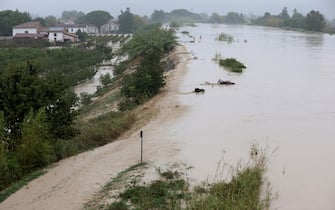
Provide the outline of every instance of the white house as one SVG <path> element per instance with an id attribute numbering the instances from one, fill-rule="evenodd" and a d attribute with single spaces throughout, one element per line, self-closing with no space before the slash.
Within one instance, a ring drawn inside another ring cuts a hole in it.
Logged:
<path id="1" fill-rule="evenodd" d="M 51 42 L 77 42 L 78 40 L 78 36 L 65 31 L 64 28 L 65 27 L 50 27 L 48 31 L 49 33 L 48 38 L 50 43 Z"/>
<path id="2" fill-rule="evenodd" d="M 16 34 L 37 34 L 39 33 L 39 29 L 42 27 L 40 23 L 38 22 L 27 22 L 22 24 L 14 26 L 12 30 L 12 34 L 13 38 Z"/>
<path id="3" fill-rule="evenodd" d="M 115 32 L 119 30 L 119 24 L 113 20 L 111 20 L 106 24 L 101 27 L 102 34 L 103 33 L 111 33 Z"/>
<path id="4" fill-rule="evenodd" d="M 97 27 L 93 25 L 88 25 L 86 26 L 87 28 L 87 33 L 90 34 L 99 34 L 99 30 L 98 27 Z"/>
<path id="5" fill-rule="evenodd" d="M 46 28 L 43 28 L 39 22 L 27 22 L 22 24 L 14 26 L 12 29 L 12 35 L 14 39 L 42 39 L 46 38 L 48 33 Z"/>
<path id="6" fill-rule="evenodd" d="M 76 32 L 80 30 L 82 32 L 86 32 L 87 34 L 87 26 L 85 25 L 68 24 L 67 24 L 59 24 L 55 26 L 58 27 L 63 27 L 67 32 L 75 34 Z"/>

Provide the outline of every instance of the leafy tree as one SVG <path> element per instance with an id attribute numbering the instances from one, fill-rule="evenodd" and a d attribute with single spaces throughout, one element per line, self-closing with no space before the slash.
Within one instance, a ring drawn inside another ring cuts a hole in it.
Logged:
<path id="1" fill-rule="evenodd" d="M 155 30 L 147 31 L 140 31 L 135 34 L 134 35 L 132 39 L 123 46 L 120 52 L 124 54 L 127 53 L 130 57 L 134 57 L 146 55 L 150 54 L 157 54 L 161 55 L 165 52 L 168 51 L 178 44 L 177 43 L 175 33 L 173 30 L 163 29 L 153 29 Z"/>
<path id="2" fill-rule="evenodd" d="M 10 149 L 14 150 L 21 140 L 22 134 L 22 124 L 25 118 L 30 111 L 37 112 L 43 107 L 47 107 L 47 114 L 50 126 L 51 133 L 56 137 L 61 138 L 68 136 L 68 130 L 73 122 L 74 116 L 75 113 L 69 108 L 74 106 L 75 102 L 72 98 L 68 100 L 67 88 L 69 87 L 64 84 L 64 78 L 60 75 L 51 75 L 43 76 L 29 63 L 26 65 L 21 65 L 8 68 L 1 72 L 0 77 L 0 111 L 3 111 L 4 115 L 5 127 L 10 137 L 7 143 Z M 56 122 L 63 124 L 58 126 L 54 122 Z M 66 125 L 68 128 L 64 129 Z"/>
<path id="3" fill-rule="evenodd" d="M 91 12 L 86 15 L 86 21 L 87 23 L 95 25 L 98 29 L 100 34 L 101 32 L 101 27 L 104 25 L 113 18 L 108 12 L 100 10 L 96 10 Z"/>
<path id="4" fill-rule="evenodd" d="M 325 27 L 325 23 L 326 23 L 323 15 L 318 11 L 315 11 L 313 10 L 309 12 L 306 17 L 306 28 L 309 30 L 316 31 L 320 32 Z"/>
<path id="5" fill-rule="evenodd" d="M 265 12 L 264 15 L 263 19 L 264 17 L 264 19 L 269 18 L 271 17 L 271 13 L 267 12 Z"/>
<path id="6" fill-rule="evenodd" d="M 73 126 L 74 121 L 77 115 L 77 112 L 74 107 L 78 102 L 78 98 L 76 94 L 70 91 L 66 90 L 57 100 L 52 102 L 47 105 L 46 111 L 47 119 L 49 127 L 49 131 L 53 137 L 63 139 L 67 139 L 76 135 L 77 130 Z"/>
<path id="7" fill-rule="evenodd" d="M 57 22 L 57 18 L 54 16 L 47 16 L 45 19 L 46 26 L 50 27 L 51 26 L 55 26 Z"/>
<path id="8" fill-rule="evenodd" d="M 76 33 L 76 35 L 78 35 L 79 40 L 82 41 L 86 41 L 88 37 L 88 34 L 85 32 L 83 32 L 79 29 Z"/>
<path id="9" fill-rule="evenodd" d="M 120 106 L 121 110 L 125 110 L 129 105 L 137 105 L 142 103 L 154 95 L 157 94 L 161 87 L 165 85 L 163 73 L 163 68 L 161 63 L 159 54 L 152 54 L 146 56 L 133 74 L 128 76 L 124 79 L 122 83 L 121 94 L 125 97 L 125 101 L 121 102 Z"/>
<path id="10" fill-rule="evenodd" d="M 31 17 L 29 13 L 25 12 L 20 12 L 17 10 L 14 11 L 10 10 L 3 10 L 5 11 L 0 11 L 0 36 L 11 36 L 12 34 L 12 27 L 16 25 L 31 21 Z"/>
<path id="11" fill-rule="evenodd" d="M 279 15 L 284 21 L 286 21 L 290 19 L 290 17 L 288 13 L 287 7 L 284 7 L 282 11 Z"/>
<path id="12" fill-rule="evenodd" d="M 53 161 L 55 158 L 52 147 L 50 143 L 51 136 L 48 131 L 48 127 L 46 119 L 45 110 L 41 108 L 36 114 L 32 111 L 29 112 L 25 118 L 22 124 L 22 144 L 18 145 L 16 153 L 18 157 L 20 163 L 24 170 L 25 171 L 30 171 L 37 168 L 44 166 Z"/>
<path id="13" fill-rule="evenodd" d="M 10 132 L 12 139 L 17 140 L 21 137 L 21 124 L 25 116 L 30 110 L 33 106 L 39 108 L 43 106 L 43 102 L 40 96 L 44 94 L 40 92 L 44 90 L 41 79 L 39 78 L 36 70 L 32 68 L 32 67 L 29 63 L 28 66 L 20 66 L 12 68 L 7 71 L 2 72 L 0 79 L 0 110 L 4 112 L 4 115 L 6 127 Z M 15 142 L 8 142 L 11 147 L 15 147 Z"/>
<path id="14" fill-rule="evenodd" d="M 126 11 L 122 11 L 121 9 L 121 16 L 120 14 L 118 18 L 119 20 L 119 31 L 122 33 L 134 33 L 136 30 L 136 25 L 135 21 L 134 16 L 130 11 L 130 8 L 127 8 Z"/>
<path id="15" fill-rule="evenodd" d="M 146 100 L 154 95 L 164 86 L 163 65 L 160 59 L 163 55 L 177 44 L 174 32 L 173 30 L 155 29 L 154 30 L 137 32 L 129 42 L 122 47 L 122 51 L 128 53 L 132 58 L 136 57 L 139 58 L 140 62 L 134 73 L 125 77 L 122 82 L 121 93 L 124 99 L 119 105 L 121 110 L 125 110 L 142 103 Z"/>
<path id="16" fill-rule="evenodd" d="M 299 13 L 297 9 L 294 9 L 293 12 L 293 14 L 290 20 L 289 21 L 289 26 L 293 28 L 306 28 L 305 23 L 305 16 L 303 14 Z"/>
<path id="17" fill-rule="evenodd" d="M 162 10 L 154 10 L 153 14 L 151 15 L 151 19 L 153 22 L 157 22 L 162 23 L 166 22 L 166 13 Z"/>
<path id="18" fill-rule="evenodd" d="M 210 22 L 213 23 L 222 23 L 223 21 L 223 17 L 221 16 L 217 13 L 213 13 L 210 17 Z"/>
<path id="19" fill-rule="evenodd" d="M 243 14 L 239 14 L 235 12 L 230 12 L 224 17 L 223 22 L 229 24 L 240 24 L 245 23 L 245 20 Z"/>
<path id="20" fill-rule="evenodd" d="M 69 11 L 64 11 L 62 12 L 62 16 L 60 16 L 64 19 L 77 19 L 77 18 L 85 16 L 85 13 L 81 12 L 82 11 L 71 10 Z"/>

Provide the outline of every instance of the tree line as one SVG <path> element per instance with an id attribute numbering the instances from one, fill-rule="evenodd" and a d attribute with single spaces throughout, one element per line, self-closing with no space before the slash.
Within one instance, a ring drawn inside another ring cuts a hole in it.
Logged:
<path id="1" fill-rule="evenodd" d="M 322 32 L 326 25 L 326 20 L 323 14 L 318 11 L 313 10 L 308 13 L 305 16 L 296 9 L 293 10 L 293 12 L 292 16 L 289 15 L 288 10 L 285 6 L 279 15 L 272 15 L 268 12 L 265 13 L 263 17 L 257 18 L 252 21 L 252 23 L 259 25 L 269 26 L 276 27 L 285 27 L 298 28 L 311 31 Z"/>

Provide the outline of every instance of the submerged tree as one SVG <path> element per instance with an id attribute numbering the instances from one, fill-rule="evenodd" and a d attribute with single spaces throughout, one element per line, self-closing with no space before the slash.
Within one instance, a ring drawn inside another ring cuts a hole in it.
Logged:
<path id="1" fill-rule="evenodd" d="M 313 10 L 307 14 L 306 19 L 306 26 L 308 30 L 310 30 L 320 32 L 324 28 L 326 23 L 323 15 L 318 11 L 315 11 Z"/>

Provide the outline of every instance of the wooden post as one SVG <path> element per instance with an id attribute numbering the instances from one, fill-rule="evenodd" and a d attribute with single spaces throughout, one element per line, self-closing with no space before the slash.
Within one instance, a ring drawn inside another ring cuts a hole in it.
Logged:
<path id="1" fill-rule="evenodd" d="M 141 129 L 140 133 L 141 143 L 141 165 L 143 162 L 143 132 Z"/>

